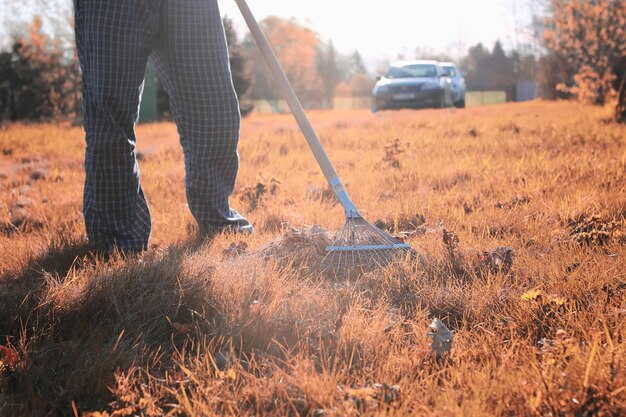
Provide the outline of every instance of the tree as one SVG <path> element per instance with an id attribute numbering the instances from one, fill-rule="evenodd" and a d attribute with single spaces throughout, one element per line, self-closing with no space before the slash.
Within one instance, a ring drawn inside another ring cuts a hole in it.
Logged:
<path id="1" fill-rule="evenodd" d="M 626 3 L 622 0 L 552 0 L 553 15 L 548 19 L 549 26 L 544 35 L 548 47 L 556 54 L 564 59 L 574 74 L 572 85 L 561 83 L 559 88 L 572 93 L 582 101 L 602 105 L 613 93 L 616 76 L 612 69 L 626 54 Z"/>
<path id="2" fill-rule="evenodd" d="M 467 56 L 461 60 L 460 67 L 466 71 L 468 75 L 466 80 L 468 89 L 484 90 L 489 88 L 490 80 L 489 70 L 490 60 L 490 52 L 480 43 L 469 48 Z"/>
<path id="3" fill-rule="evenodd" d="M 552 52 L 539 57 L 536 80 L 538 91 L 538 95 L 543 98 L 550 100 L 561 99 L 567 99 L 571 98 L 571 94 L 556 87 L 563 83 L 569 84 L 573 83 L 573 74 L 565 60 L 560 56 Z"/>
<path id="4" fill-rule="evenodd" d="M 224 16 L 223 21 L 228 47 L 230 64 L 233 82 L 236 93 L 239 100 L 240 109 L 242 116 L 245 116 L 253 110 L 254 106 L 249 98 L 249 94 L 252 84 L 252 76 L 249 67 L 249 61 L 244 52 L 242 47 L 238 41 L 237 34 L 233 25 L 232 19 Z"/>
<path id="5" fill-rule="evenodd" d="M 348 76 L 351 77 L 357 74 L 368 74 L 361 55 L 358 50 L 355 50 L 353 54 L 350 56 L 349 61 Z"/>
<path id="6" fill-rule="evenodd" d="M 494 45 L 494 47 L 488 60 L 489 65 L 488 70 L 491 85 L 506 86 L 514 85 L 517 80 L 517 76 L 514 65 L 516 58 L 519 59 L 514 53 L 511 58 L 507 56 L 499 39 Z"/>
<path id="7" fill-rule="evenodd" d="M 330 41 L 328 45 L 322 45 L 319 52 L 318 59 L 318 71 L 321 81 L 323 89 L 324 99 L 328 107 L 332 109 L 334 105 L 335 90 L 337 86 L 342 80 L 342 75 L 337 62 L 337 55 L 332 41 Z"/>
<path id="8" fill-rule="evenodd" d="M 528 54 L 523 54 L 518 51 L 513 51 L 509 54 L 506 53 L 500 41 L 496 41 L 492 50 L 490 51 L 480 43 L 469 48 L 467 56 L 460 61 L 460 68 L 467 72 L 466 81 L 468 90 L 505 90 L 510 99 L 515 91 L 515 84 L 520 80 L 530 80 L 535 79 L 537 64 L 535 57 Z"/>
<path id="9" fill-rule="evenodd" d="M 356 74 L 350 79 L 349 86 L 352 96 L 357 97 L 363 97 L 370 96 L 375 83 L 371 77 L 365 73 Z"/>
<path id="10" fill-rule="evenodd" d="M 17 36 L 10 51 L 3 52 L 0 57 L 0 72 L 2 79 L 0 86 L 0 115 L 11 120 L 28 119 L 34 120 L 43 119 L 73 119 L 80 113 L 80 95 L 81 83 L 78 65 L 75 54 L 68 54 L 61 45 L 60 41 L 54 41 L 42 31 L 42 19 L 36 15 L 26 34 Z"/>
<path id="11" fill-rule="evenodd" d="M 319 46 L 318 35 L 310 29 L 301 25 L 295 19 L 286 19 L 270 16 L 260 22 L 261 27 L 279 60 L 296 93 L 305 106 L 319 105 L 323 97 L 321 85 L 317 70 L 317 62 Z M 244 47 L 251 61 L 254 81 L 251 93 L 251 97 L 255 99 L 277 99 L 280 95 L 277 87 L 269 74 L 265 63 L 252 39 L 248 36 L 244 43 Z"/>
<path id="12" fill-rule="evenodd" d="M 538 64 L 537 59 L 535 55 L 522 55 L 518 52 L 514 51 L 512 55 L 514 66 L 514 74 L 521 79 L 531 80 L 535 80 L 537 75 Z"/>
<path id="13" fill-rule="evenodd" d="M 618 98 L 618 103 L 616 107 L 616 120 L 622 123 L 626 123 L 626 56 L 623 56 L 616 64 L 613 69 L 615 75 L 614 86 L 617 92 Z"/>

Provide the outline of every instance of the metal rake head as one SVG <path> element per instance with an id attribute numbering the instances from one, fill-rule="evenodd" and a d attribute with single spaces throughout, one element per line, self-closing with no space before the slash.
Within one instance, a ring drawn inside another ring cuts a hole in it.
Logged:
<path id="1" fill-rule="evenodd" d="M 359 216 L 348 217 L 344 226 L 333 239 L 331 245 L 326 247 L 327 254 L 324 261 L 325 265 L 335 271 L 349 275 L 356 272 L 372 270 L 377 267 L 383 267 L 387 265 L 393 260 L 403 256 L 409 256 L 413 258 L 416 254 L 410 246 L 398 239 L 391 236 Z"/>

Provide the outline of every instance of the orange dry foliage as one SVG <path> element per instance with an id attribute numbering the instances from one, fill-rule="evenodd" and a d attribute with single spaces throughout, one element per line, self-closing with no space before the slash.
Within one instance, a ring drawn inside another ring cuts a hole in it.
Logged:
<path id="1" fill-rule="evenodd" d="M 90 254 L 85 246 L 81 209 L 84 146 L 81 129 L 62 125 L 10 125 L 0 129 L 0 342 L 0 362 L 0 417 L 52 415 L 121 416 L 515 416 L 626 415 L 626 126 L 608 122 L 604 108 L 568 102 L 532 102 L 479 108 L 388 112 L 312 112 L 311 119 L 358 207 L 368 219 L 410 243 L 422 257 L 417 260 L 406 259 L 352 279 L 318 271 L 328 230 L 338 230 L 345 220 L 290 115 L 252 115 L 243 121 L 240 147 L 241 169 L 232 203 L 253 221 L 257 233 L 248 237 L 224 235 L 207 244 L 194 244 L 194 226 L 185 203 L 183 161 L 174 124 L 163 123 L 137 127 L 143 185 L 154 217 L 153 249 L 139 259 L 116 256 L 106 260 Z M 435 318 L 453 332 L 451 337 Z"/>
<path id="2" fill-rule="evenodd" d="M 265 34 L 273 48 L 294 88 L 303 100 L 308 100 L 319 96 L 318 90 L 322 87 L 317 75 L 316 60 L 318 41 L 316 33 L 310 29 L 300 25 L 296 22 L 271 16 L 262 21 L 261 25 Z"/>
<path id="3" fill-rule="evenodd" d="M 562 83 L 559 88 L 572 92 L 582 101 L 601 105 L 614 93 L 613 86 L 615 75 L 612 71 L 612 65 L 626 54 L 626 2 L 619 0 L 552 0 L 553 16 L 548 21 L 550 29 L 546 30 L 545 37 L 549 47 L 559 55 L 565 57 L 573 67 L 575 85 L 569 87 Z"/>
<path id="4" fill-rule="evenodd" d="M 3 68 L 9 76 L 16 77 L 21 84 L 13 85 L 17 80 L 10 80 L 3 93 L 11 96 L 10 104 L 21 108 L 20 114 L 12 117 L 25 118 L 37 120 L 61 120 L 76 119 L 80 112 L 81 81 L 76 54 L 63 49 L 59 38 L 53 39 L 44 32 L 42 18 L 35 16 L 24 38 L 17 37 L 14 42 L 12 61 L 10 68 Z M 28 114 L 23 114 L 24 110 L 28 108 Z M 6 109 L 11 113 L 12 109 Z"/>

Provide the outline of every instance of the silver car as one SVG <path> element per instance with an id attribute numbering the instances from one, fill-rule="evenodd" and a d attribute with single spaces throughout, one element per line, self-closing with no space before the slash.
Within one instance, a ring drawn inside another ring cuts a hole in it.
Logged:
<path id="1" fill-rule="evenodd" d="M 460 72 L 454 64 L 450 62 L 440 62 L 439 64 L 443 69 L 448 77 L 450 77 L 452 84 L 453 97 L 454 105 L 458 108 L 464 108 L 465 106 L 466 85 L 465 82 L 464 74 Z"/>
<path id="2" fill-rule="evenodd" d="M 441 108 L 453 106 L 452 82 L 443 69 L 436 61 L 414 60 L 394 63 L 390 68 L 385 76 L 381 77 L 376 84 L 373 90 L 374 105 L 373 111 L 396 108 L 408 108 L 431 107 Z"/>

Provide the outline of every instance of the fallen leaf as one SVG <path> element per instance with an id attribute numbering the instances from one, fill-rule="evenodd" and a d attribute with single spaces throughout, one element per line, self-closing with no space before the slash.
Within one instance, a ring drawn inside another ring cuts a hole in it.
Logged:
<path id="1" fill-rule="evenodd" d="M 565 305 L 567 302 L 567 300 L 566 299 L 562 297 L 552 296 L 549 300 L 550 303 L 560 307 L 561 306 Z"/>
<path id="2" fill-rule="evenodd" d="M 218 376 L 223 379 L 227 379 L 232 381 L 236 380 L 237 376 L 237 374 L 235 370 L 231 368 L 226 371 L 218 371 Z"/>
<path id="3" fill-rule="evenodd" d="M 538 289 L 534 289 L 527 292 L 521 295 L 521 300 L 526 301 L 534 301 L 539 299 L 543 297 L 543 293 L 542 291 Z"/>
<path id="4" fill-rule="evenodd" d="M 248 245 L 245 241 L 241 241 L 238 243 L 231 243 L 229 247 L 223 251 L 223 256 L 228 257 L 237 257 L 242 255 L 246 253 L 248 249 Z"/>
<path id="5" fill-rule="evenodd" d="M 398 385 L 393 385 L 391 386 L 385 383 L 375 383 L 375 384 L 357 388 L 342 387 L 338 386 L 339 390 L 345 392 L 344 400 L 349 401 L 348 404 L 353 405 L 359 410 L 372 410 L 377 408 L 382 404 L 391 405 L 398 402 L 401 398 L 400 389 Z"/>
<path id="6" fill-rule="evenodd" d="M 112 411 L 111 417 L 125 417 L 130 416 L 134 414 L 136 410 L 134 406 L 126 406 L 126 407 Z"/>
<path id="7" fill-rule="evenodd" d="M 452 232 L 450 232 L 445 229 L 443 231 L 443 241 L 446 246 L 449 250 L 453 250 L 457 248 L 459 244 L 460 241 L 458 235 Z"/>
<path id="8" fill-rule="evenodd" d="M 348 395 L 359 398 L 362 398 L 370 396 L 373 397 L 376 393 L 376 389 L 372 387 L 365 387 L 363 388 L 346 388 L 345 390 Z"/>
<path id="9" fill-rule="evenodd" d="M 5 369 L 9 370 L 13 370 L 17 366 L 18 360 L 18 355 L 16 351 L 10 347 L 6 346 L 0 346 L 0 370 Z"/>

